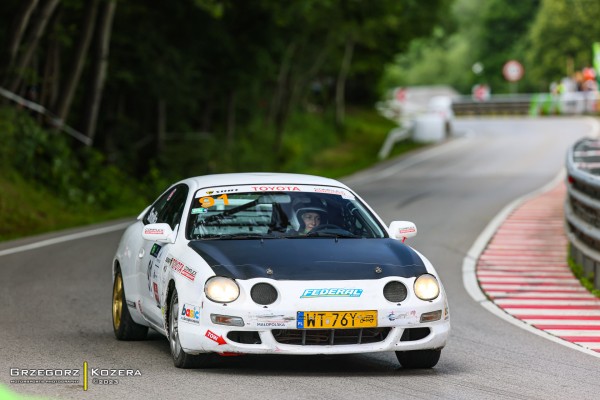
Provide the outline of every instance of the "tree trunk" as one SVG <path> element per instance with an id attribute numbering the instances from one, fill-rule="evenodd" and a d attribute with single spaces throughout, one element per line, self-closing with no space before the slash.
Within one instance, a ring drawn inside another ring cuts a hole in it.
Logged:
<path id="1" fill-rule="evenodd" d="M 83 126 L 83 133 L 93 141 L 96 133 L 98 115 L 100 107 L 105 82 L 108 63 L 110 40 L 112 29 L 112 24 L 116 8 L 116 0 L 104 0 L 103 4 L 96 36 L 95 52 L 93 62 L 93 67 L 90 88 L 86 105 L 85 116 Z"/>
<path id="2" fill-rule="evenodd" d="M 201 126 L 201 131 L 206 133 L 210 133 L 212 129 L 212 121 L 214 109 L 214 99 L 210 98 L 205 101 L 205 105 L 203 108 L 203 112 Z M 209 93 L 213 93 L 213 91 L 209 89 Z"/>
<path id="3" fill-rule="evenodd" d="M 294 107 L 298 104 L 304 102 L 306 95 L 310 90 L 312 81 L 319 72 L 331 50 L 331 46 L 326 39 L 324 43 L 316 57 L 312 65 L 305 74 L 303 74 L 297 79 L 292 87 L 290 98 L 290 108 Z"/>
<path id="4" fill-rule="evenodd" d="M 336 85 L 336 95 L 335 99 L 336 109 L 336 124 L 338 128 L 342 128 L 344 123 L 345 115 L 345 84 L 350 68 L 354 47 L 354 41 L 349 36 L 346 41 L 345 50 Z"/>
<path id="5" fill-rule="evenodd" d="M 52 18 L 50 31 L 52 32 L 48 41 L 48 45 L 43 75 L 40 99 L 40 104 L 48 109 L 54 104 L 55 104 L 58 93 L 58 89 L 60 85 L 60 44 L 56 34 L 55 27 L 60 24 L 62 13 L 62 9 L 59 9 Z"/>
<path id="6" fill-rule="evenodd" d="M 281 112 L 281 104 L 285 94 L 294 53 L 297 45 L 293 42 L 287 46 L 282 59 L 277 80 L 277 86 L 273 98 L 271 102 L 267 119 L 267 123 L 269 126 L 273 126 L 279 112 Z"/>
<path id="7" fill-rule="evenodd" d="M 235 89 L 231 89 L 228 97 L 227 114 L 227 125 L 226 123 L 227 129 L 226 140 L 227 148 L 231 149 L 234 142 L 235 132 L 236 117 L 235 113 L 236 109 L 236 93 Z"/>
<path id="8" fill-rule="evenodd" d="M 18 50 L 21 44 L 22 39 L 29 22 L 31 15 L 37 6 L 39 1 L 40 0 L 27 0 L 22 3 L 21 10 L 14 25 L 9 44 L 8 53 L 8 63 L 6 72 L 10 75 L 14 65 Z"/>
<path id="9" fill-rule="evenodd" d="M 29 64 L 39 43 L 39 41 L 44 32 L 46 27 L 60 0 L 48 0 L 44 5 L 34 26 L 30 29 L 28 37 L 26 41 L 25 49 L 22 54 L 18 58 L 14 64 L 15 75 L 11 82 L 7 89 L 12 92 L 16 92 L 22 80 L 21 75 L 23 71 Z"/>
<path id="10" fill-rule="evenodd" d="M 87 0 L 84 12 L 84 17 L 79 38 L 72 63 L 60 94 L 57 105 L 54 108 L 59 120 L 60 126 L 65 125 L 70 109 L 82 72 L 86 55 L 88 50 L 95 24 L 98 8 L 99 0 Z"/>
<path id="11" fill-rule="evenodd" d="M 157 117 L 157 131 L 156 152 L 160 160 L 160 156 L 164 150 L 164 145 L 166 137 L 166 103 L 164 99 L 160 99 L 158 102 Z"/>

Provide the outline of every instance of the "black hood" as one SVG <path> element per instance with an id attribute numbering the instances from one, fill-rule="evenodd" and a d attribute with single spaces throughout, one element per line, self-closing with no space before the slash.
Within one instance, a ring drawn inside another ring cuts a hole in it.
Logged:
<path id="1" fill-rule="evenodd" d="M 217 275 L 238 279 L 248 279 L 260 277 L 282 280 L 343 280 L 376 279 L 390 276 L 415 277 L 427 272 L 421 259 L 414 250 L 398 241 L 391 239 L 340 239 L 336 240 L 328 238 L 295 238 L 297 239 L 235 240 L 206 240 L 190 241 L 189 246 L 202 256 Z M 272 273 L 268 274 L 268 268 Z"/>

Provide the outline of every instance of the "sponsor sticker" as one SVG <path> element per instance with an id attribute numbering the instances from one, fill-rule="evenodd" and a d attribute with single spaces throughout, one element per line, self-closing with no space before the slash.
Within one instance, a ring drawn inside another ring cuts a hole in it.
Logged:
<path id="1" fill-rule="evenodd" d="M 150 251 L 150 255 L 153 257 L 157 257 L 162 247 L 162 246 L 159 245 L 155 243 L 152 247 Z"/>
<path id="2" fill-rule="evenodd" d="M 193 282 L 195 279 L 197 272 L 191 268 L 187 266 L 178 260 L 174 258 L 173 258 L 171 262 L 171 267 L 173 271 L 178 273 L 189 280 Z"/>
<path id="3" fill-rule="evenodd" d="M 217 189 L 219 190 L 211 189 L 207 189 L 205 192 L 206 194 L 211 195 L 216 194 L 220 194 L 236 192 L 240 189 L 236 188 L 230 188 L 228 189 Z"/>
<path id="4" fill-rule="evenodd" d="M 220 345 L 226 344 L 226 342 L 223 337 L 218 335 L 210 330 L 206 330 L 208 331 L 205 334 L 205 336 L 211 340 L 216 342 Z"/>
<path id="5" fill-rule="evenodd" d="M 277 327 L 275 328 L 282 327 L 286 327 L 286 324 L 283 322 L 257 322 L 257 327 Z"/>
<path id="6" fill-rule="evenodd" d="M 254 316 L 256 323 L 256 327 L 273 327 L 277 328 L 281 327 L 285 327 L 294 322 L 296 318 L 295 316 L 287 316 L 283 314 L 278 314 L 268 313 L 266 314 L 259 314 Z"/>
<path id="7" fill-rule="evenodd" d="M 144 232 L 146 235 L 162 235 L 164 234 L 164 230 L 163 229 L 146 228 L 145 227 Z"/>
<path id="8" fill-rule="evenodd" d="M 410 320 L 408 321 L 414 320 L 417 318 L 417 314 L 416 310 L 413 310 L 404 312 L 401 313 L 392 311 L 387 315 L 387 319 L 390 321 L 403 320 Z"/>
<path id="9" fill-rule="evenodd" d="M 155 299 L 158 305 L 159 303 L 160 305 L 160 300 L 158 286 L 156 282 L 153 282 L 153 291 Z"/>
<path id="10" fill-rule="evenodd" d="M 300 297 L 303 298 L 332 297 L 359 297 L 363 294 L 363 289 L 347 288 L 325 288 L 321 289 L 305 289 L 303 293 Z"/>
<path id="11" fill-rule="evenodd" d="M 281 185 L 277 186 L 268 186 L 264 185 L 266 186 L 251 186 L 252 190 L 255 191 L 259 191 L 263 192 L 268 191 L 301 191 L 301 189 L 297 186 L 285 186 Z"/>
<path id="12" fill-rule="evenodd" d="M 340 189 L 328 188 L 318 187 L 314 187 L 314 192 L 318 193 L 322 193 L 338 195 L 342 197 L 342 198 L 354 200 L 356 198 L 348 192 L 344 190 Z"/>
<path id="13" fill-rule="evenodd" d="M 191 214 L 194 215 L 203 213 L 207 213 L 209 211 L 205 208 L 201 208 L 203 207 L 199 208 L 195 208 L 191 210 Z"/>
<path id="14" fill-rule="evenodd" d="M 180 315 L 180 320 L 186 322 L 195 324 L 199 324 L 200 320 L 200 307 L 194 305 L 188 304 L 183 304 L 182 311 Z"/>

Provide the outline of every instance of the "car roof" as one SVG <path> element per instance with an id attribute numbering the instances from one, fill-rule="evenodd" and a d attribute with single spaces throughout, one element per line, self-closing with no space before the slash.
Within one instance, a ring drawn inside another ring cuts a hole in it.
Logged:
<path id="1" fill-rule="evenodd" d="M 248 173 L 236 173 L 207 175 L 188 178 L 179 182 L 188 184 L 193 190 L 204 187 L 232 185 L 250 185 L 255 184 L 259 185 L 280 184 L 320 185 L 333 186 L 347 188 L 347 186 L 336 180 L 318 176 L 301 174 L 262 172 L 250 172 Z"/>

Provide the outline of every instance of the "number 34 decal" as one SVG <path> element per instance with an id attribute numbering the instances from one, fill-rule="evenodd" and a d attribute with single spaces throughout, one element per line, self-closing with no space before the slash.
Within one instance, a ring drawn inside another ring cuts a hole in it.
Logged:
<path id="1" fill-rule="evenodd" d="M 200 197 L 199 200 L 201 207 L 205 208 L 209 208 L 215 205 L 215 199 L 211 196 L 206 196 L 204 197 Z M 227 194 L 224 194 L 216 198 L 218 200 L 222 200 L 224 205 L 229 205 Z"/>

